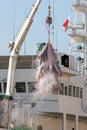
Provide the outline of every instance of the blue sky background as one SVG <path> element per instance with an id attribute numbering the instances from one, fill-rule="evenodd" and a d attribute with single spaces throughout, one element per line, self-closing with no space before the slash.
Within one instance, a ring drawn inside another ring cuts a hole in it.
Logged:
<path id="1" fill-rule="evenodd" d="M 9 55 L 9 50 L 8 45 L 11 40 L 12 42 L 22 24 L 25 17 L 29 12 L 33 4 L 37 0 L 0 0 L 0 55 Z M 48 36 L 46 28 L 46 24 L 45 21 L 48 14 L 48 10 L 49 0 L 42 0 L 42 1 L 36 14 L 34 18 L 34 22 L 32 24 L 30 29 L 22 46 L 20 54 L 24 55 L 24 54 L 28 55 L 32 54 L 36 54 L 37 47 L 37 43 L 42 42 L 47 42 L 48 40 Z M 50 3 L 53 8 L 53 1 L 54 1 L 54 37 L 55 41 L 53 45 L 59 52 L 63 52 L 68 53 L 69 51 L 70 37 L 66 34 L 69 32 L 64 32 L 63 26 L 62 26 L 65 21 L 69 16 L 71 12 L 73 1 L 74 0 L 54 0 L 50 0 Z M 52 25 L 51 28 L 51 43 L 53 43 L 52 36 L 53 38 L 52 31 Z M 51 16 L 53 16 L 53 9 L 51 9 Z"/>

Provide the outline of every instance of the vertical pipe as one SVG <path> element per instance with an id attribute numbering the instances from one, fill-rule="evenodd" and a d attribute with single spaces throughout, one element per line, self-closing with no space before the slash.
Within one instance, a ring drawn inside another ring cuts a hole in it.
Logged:
<path id="1" fill-rule="evenodd" d="M 85 12 L 84 15 L 85 27 L 85 34 L 86 38 L 84 43 L 85 49 L 84 55 L 85 65 L 85 75 L 87 75 L 87 68 L 86 70 L 87 66 L 87 12 Z"/>

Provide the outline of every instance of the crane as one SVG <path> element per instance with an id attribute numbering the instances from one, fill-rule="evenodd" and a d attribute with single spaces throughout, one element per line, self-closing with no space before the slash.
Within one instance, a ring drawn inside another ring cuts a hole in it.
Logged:
<path id="1" fill-rule="evenodd" d="M 15 82 L 16 66 L 18 59 L 21 47 L 26 36 L 30 28 L 33 21 L 34 16 L 42 0 L 36 0 L 36 2 L 33 6 L 29 14 L 25 19 L 21 27 L 14 40 L 9 44 L 10 50 L 9 66 L 8 67 L 7 83 L 6 90 L 6 94 L 0 94 L 0 100 L 3 104 L 4 102 L 4 106 L 3 110 L 5 107 L 6 111 L 5 109 L 6 112 L 4 116 L 3 117 L 3 119 L 1 119 L 2 125 L 4 127 L 8 127 L 9 130 L 10 125 L 9 127 L 10 121 L 10 110 L 12 105 L 12 102 L 9 101 L 13 99 L 14 90 Z M 9 102 L 10 104 L 11 106 L 9 106 Z M 3 124 L 4 121 L 4 126 Z M 1 113 L 3 114 L 3 112 Z"/>
<path id="2" fill-rule="evenodd" d="M 10 53 L 9 64 L 8 71 L 7 80 L 6 95 L 8 98 L 8 99 L 12 97 L 13 95 L 14 88 L 15 82 L 15 78 L 16 66 L 19 55 L 20 50 L 24 40 L 30 28 L 33 21 L 33 18 L 41 2 L 41 0 L 37 0 L 35 4 L 32 8 L 30 13 L 29 14 L 25 19 L 22 26 L 17 34 L 17 35 L 14 40 L 14 41 L 11 42 L 9 46 L 11 51 Z"/>

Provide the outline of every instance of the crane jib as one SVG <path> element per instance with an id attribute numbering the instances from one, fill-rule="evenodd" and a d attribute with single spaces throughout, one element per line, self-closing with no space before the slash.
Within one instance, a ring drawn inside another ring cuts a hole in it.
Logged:
<path id="1" fill-rule="evenodd" d="M 31 10 L 31 11 L 24 21 L 22 26 L 19 31 L 16 37 L 15 36 L 15 40 L 11 43 L 13 44 L 12 49 L 10 54 L 9 65 L 8 71 L 7 82 L 6 95 L 13 96 L 13 93 L 15 81 L 15 73 L 17 61 L 19 54 L 20 49 L 23 42 L 27 34 L 27 33 L 29 30 L 33 21 L 33 18 L 41 2 L 41 0 L 37 0 L 35 4 Z"/>

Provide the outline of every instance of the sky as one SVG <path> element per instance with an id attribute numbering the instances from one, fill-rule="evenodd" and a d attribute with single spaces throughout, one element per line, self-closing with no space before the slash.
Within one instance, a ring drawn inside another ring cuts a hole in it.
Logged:
<path id="1" fill-rule="evenodd" d="M 48 15 L 48 11 L 49 1 L 50 1 L 51 11 L 51 17 L 53 17 L 53 26 L 52 24 L 50 28 L 51 36 L 51 43 L 52 43 L 54 48 L 57 49 L 58 52 L 62 52 L 67 53 L 69 52 L 70 37 L 68 36 L 68 32 L 65 32 L 62 25 L 69 16 L 71 12 L 73 1 L 73 0 L 42 0 L 42 1 L 35 15 L 34 20 L 32 24 L 24 41 L 20 50 L 20 54 L 23 55 L 29 55 L 36 54 L 37 52 L 37 44 L 39 43 L 48 42 L 48 33 L 46 27 L 46 18 Z M 14 40 L 17 34 L 17 33 L 22 25 L 25 18 L 29 13 L 32 7 L 32 5 L 37 1 L 35 0 L 0 0 L 0 55 L 10 55 L 9 43 Z M 53 31 L 52 27 L 54 26 L 54 36 L 53 35 Z M 53 38 L 53 36 L 54 37 L 54 41 Z M 54 1 L 54 5 L 53 3 Z M 54 6 L 54 10 L 53 8 Z"/>

